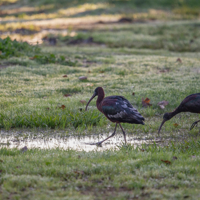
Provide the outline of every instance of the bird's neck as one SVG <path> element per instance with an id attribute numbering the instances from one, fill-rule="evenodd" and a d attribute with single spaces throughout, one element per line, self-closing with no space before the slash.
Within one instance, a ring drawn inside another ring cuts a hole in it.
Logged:
<path id="1" fill-rule="evenodd" d="M 105 95 L 103 89 L 100 88 L 98 91 L 98 97 L 96 103 L 97 109 L 104 98 Z"/>
<path id="2" fill-rule="evenodd" d="M 169 113 L 170 117 L 170 119 L 179 113 L 181 112 L 177 109 L 175 109 L 175 110 Z"/>

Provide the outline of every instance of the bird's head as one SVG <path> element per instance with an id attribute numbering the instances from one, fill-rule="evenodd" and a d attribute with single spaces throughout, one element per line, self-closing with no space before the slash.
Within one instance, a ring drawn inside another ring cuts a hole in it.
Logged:
<path id="1" fill-rule="evenodd" d="M 101 87 L 97 87 L 94 91 L 93 95 L 96 96 L 98 96 L 98 92 L 100 88 Z"/>
<path id="2" fill-rule="evenodd" d="M 171 119 L 170 113 L 165 113 L 163 116 L 163 120 L 159 128 L 158 133 L 159 134 L 162 127 L 165 122 Z"/>
<path id="3" fill-rule="evenodd" d="M 98 96 L 100 90 L 102 89 L 103 90 L 101 87 L 97 87 L 94 91 L 94 92 L 92 96 L 88 102 L 86 106 L 85 111 L 87 111 L 87 108 L 90 102 L 91 102 L 94 97 Z"/>
<path id="4" fill-rule="evenodd" d="M 165 113 L 163 116 L 163 120 L 167 121 L 171 119 L 171 117 L 169 113 Z"/>

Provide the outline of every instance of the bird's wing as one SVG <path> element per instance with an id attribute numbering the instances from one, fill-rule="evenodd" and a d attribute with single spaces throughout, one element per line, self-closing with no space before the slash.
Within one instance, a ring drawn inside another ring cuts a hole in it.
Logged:
<path id="1" fill-rule="evenodd" d="M 106 101 L 108 101 L 113 100 L 123 106 L 126 107 L 132 108 L 136 111 L 138 110 L 136 109 L 132 106 L 132 105 L 125 97 L 121 96 L 109 96 L 103 99 Z"/>
<path id="2" fill-rule="evenodd" d="M 200 93 L 196 93 L 198 94 L 194 94 L 189 96 L 184 99 L 180 105 L 182 107 L 184 108 L 182 109 L 190 112 L 200 113 Z"/>
<path id="3" fill-rule="evenodd" d="M 129 101 L 122 96 L 111 96 L 104 98 L 104 99 L 102 103 L 102 110 L 103 112 L 109 119 L 114 120 L 124 121 L 128 122 L 135 119 L 136 120 L 144 120 L 144 119 L 140 113 L 131 105 Z"/>

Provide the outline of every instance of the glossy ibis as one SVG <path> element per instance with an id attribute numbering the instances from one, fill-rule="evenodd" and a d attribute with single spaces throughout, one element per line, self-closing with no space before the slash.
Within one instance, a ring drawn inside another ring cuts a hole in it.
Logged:
<path id="1" fill-rule="evenodd" d="M 105 95 L 102 87 L 97 87 L 94 92 L 94 93 L 88 102 L 85 110 L 87 110 L 87 108 L 92 99 L 96 96 L 98 96 L 96 103 L 96 105 L 99 111 L 103 113 L 110 121 L 116 123 L 114 131 L 111 135 L 102 141 L 95 143 L 96 145 L 101 146 L 102 143 L 108 139 L 114 136 L 116 131 L 116 130 L 118 123 L 120 127 L 124 136 L 125 144 L 126 142 L 126 135 L 120 123 L 140 124 L 144 125 L 144 117 L 131 105 L 129 101 L 122 96 L 109 96 L 104 98 Z"/>
<path id="2" fill-rule="evenodd" d="M 159 134 L 162 127 L 165 122 L 169 120 L 173 117 L 179 113 L 183 112 L 200 113 L 200 93 L 195 93 L 197 94 L 192 94 L 186 97 L 181 103 L 174 111 L 169 113 L 165 113 L 163 116 L 163 120 L 158 131 L 158 135 Z M 190 131 L 191 130 L 194 128 L 194 127 L 200 120 L 196 121 L 191 125 Z"/>

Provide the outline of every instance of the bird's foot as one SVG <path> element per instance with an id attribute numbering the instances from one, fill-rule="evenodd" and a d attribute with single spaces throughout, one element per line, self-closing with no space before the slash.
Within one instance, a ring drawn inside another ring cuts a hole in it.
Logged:
<path id="1" fill-rule="evenodd" d="M 190 130 L 192 130 L 196 125 L 197 127 L 198 122 L 195 122 L 191 125 Z"/>
<path id="2" fill-rule="evenodd" d="M 95 143 L 85 143 L 91 145 L 95 145 L 99 147 L 102 147 L 102 142 L 99 142 Z"/>
<path id="3" fill-rule="evenodd" d="M 98 147 L 102 147 L 102 142 L 97 142 L 96 145 Z"/>
<path id="4" fill-rule="evenodd" d="M 96 143 L 85 143 L 83 144 L 92 145 L 96 145 Z"/>
<path id="5" fill-rule="evenodd" d="M 127 147 L 131 144 L 124 143 L 122 143 L 122 147 Z"/>
<path id="6" fill-rule="evenodd" d="M 161 141 L 162 139 L 162 138 L 159 134 L 156 138 L 155 136 L 155 140 L 157 141 Z"/>

